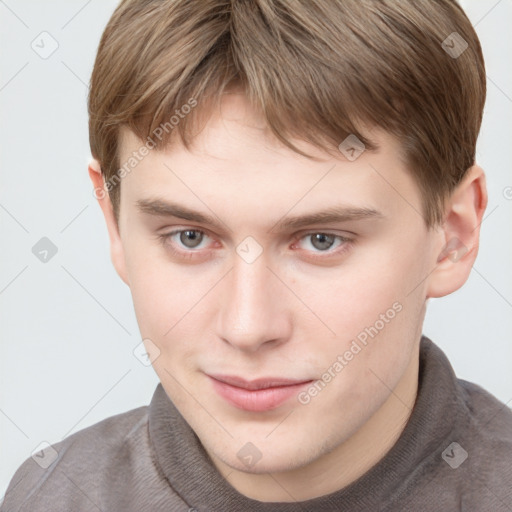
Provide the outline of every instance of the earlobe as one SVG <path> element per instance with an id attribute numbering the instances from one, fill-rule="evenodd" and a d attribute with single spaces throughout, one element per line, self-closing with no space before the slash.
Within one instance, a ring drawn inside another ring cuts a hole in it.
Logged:
<path id="1" fill-rule="evenodd" d="M 88 169 L 89 175 L 93 185 L 94 191 L 94 196 L 97 200 L 103 213 L 106 222 L 109 238 L 111 260 L 117 273 L 124 282 L 129 286 L 129 282 L 126 270 L 126 266 L 123 247 L 118 226 L 116 221 L 110 196 L 104 186 L 104 178 L 98 161 L 94 159 L 90 162 Z"/>
<path id="2" fill-rule="evenodd" d="M 444 222 L 439 232 L 439 242 L 436 248 L 435 259 L 435 270 L 429 275 L 427 290 L 427 297 L 442 297 L 454 292 L 461 287 L 467 281 L 478 252 L 480 227 L 487 204 L 488 199 L 484 171 L 477 165 L 473 165 L 467 172 L 463 180 L 455 189 L 446 203 Z"/>

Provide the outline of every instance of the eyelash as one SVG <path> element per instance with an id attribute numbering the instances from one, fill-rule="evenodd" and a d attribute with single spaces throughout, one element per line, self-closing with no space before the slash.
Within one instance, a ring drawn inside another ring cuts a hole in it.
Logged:
<path id="1" fill-rule="evenodd" d="M 315 234 L 321 234 L 334 237 L 342 241 L 336 250 L 328 250 L 324 252 L 319 253 L 328 255 L 316 255 L 309 256 L 310 259 L 317 260 L 325 260 L 331 257 L 340 255 L 349 250 L 355 240 L 333 233 L 316 230 L 301 234 L 295 238 L 293 243 L 294 245 L 303 239 Z M 168 233 L 159 234 L 157 237 L 165 248 L 171 251 L 172 254 L 181 258 L 190 259 L 196 257 L 196 254 L 200 252 L 200 249 L 184 250 L 177 250 L 172 245 L 168 244 L 168 240 L 173 236 L 188 231 L 193 231 L 204 235 L 209 236 L 204 230 L 187 228 L 172 231 Z"/>

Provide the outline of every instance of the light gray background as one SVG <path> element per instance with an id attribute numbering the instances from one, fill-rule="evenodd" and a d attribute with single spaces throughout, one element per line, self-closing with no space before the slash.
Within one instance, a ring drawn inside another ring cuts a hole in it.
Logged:
<path id="1" fill-rule="evenodd" d="M 1 169 L 0 204 L 1 241 L 0 290 L 1 323 L 0 368 L 0 497 L 17 468 L 43 440 L 53 444 L 64 437 L 110 416 L 149 403 L 158 380 L 152 368 L 143 366 L 131 351 L 141 342 L 128 287 L 118 277 L 110 262 L 107 231 L 87 173 L 89 153 L 86 102 L 87 86 L 100 36 L 117 3 L 112 0 L 55 0 L 51 2 L 0 0 L 0 113 L 0 147 Z M 447 353 L 459 377 L 478 383 L 508 405 L 512 404 L 512 224 L 510 192 L 512 184 L 512 113 L 511 38 L 512 0 L 467 0 L 462 2 L 481 40 L 487 65 L 488 95 L 477 158 L 488 174 L 489 206 L 482 227 L 480 252 L 467 284 L 451 296 L 430 301 L 424 331 Z M 32 40 L 46 30 L 60 45 L 52 55 L 43 60 L 31 47 Z M 59 250 L 46 264 L 36 259 L 31 248 L 43 237 L 49 237 Z"/>

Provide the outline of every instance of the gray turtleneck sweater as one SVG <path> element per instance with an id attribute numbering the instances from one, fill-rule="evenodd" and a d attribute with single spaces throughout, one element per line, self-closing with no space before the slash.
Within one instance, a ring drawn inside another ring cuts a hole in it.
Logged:
<path id="1" fill-rule="evenodd" d="M 58 457 L 45 469 L 31 458 L 27 459 L 14 474 L 0 508 L 0 512 L 80 512 L 84 511 L 155 512 L 247 512 L 337 511 L 354 512 L 417 512 L 512 512 L 512 410 L 479 386 L 457 378 L 445 354 L 424 335 L 421 340 L 418 391 L 416 402 L 406 427 L 393 447 L 377 464 L 349 486 L 327 495 L 302 502 L 266 503 L 247 498 L 232 487 L 215 468 L 195 433 L 180 414 L 159 383 L 149 405 L 111 417 L 80 431 L 53 445 Z M 52 455 L 47 449 L 39 455 L 41 460 Z"/>

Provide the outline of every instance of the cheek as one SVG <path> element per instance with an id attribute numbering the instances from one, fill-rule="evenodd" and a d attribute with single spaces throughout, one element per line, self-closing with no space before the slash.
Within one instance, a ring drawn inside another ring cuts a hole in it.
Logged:
<path id="1" fill-rule="evenodd" d="M 316 269 L 307 274 L 295 272 L 295 291 L 315 314 L 307 313 L 311 320 L 305 323 L 303 315 L 296 318 L 297 324 L 322 334 L 317 337 L 317 343 L 322 346 L 317 361 L 319 367 L 328 367 L 348 350 L 358 351 L 353 340 L 362 348 L 356 355 L 347 355 L 358 361 L 348 373 L 367 374 L 369 367 L 382 368 L 387 374 L 395 364 L 397 370 L 406 364 L 411 348 L 421 326 L 425 298 L 422 286 L 418 286 L 428 273 L 426 260 L 421 249 L 424 243 L 418 235 L 414 238 L 410 235 L 370 247 L 357 251 L 341 265 L 322 270 Z"/>
<path id="2" fill-rule="evenodd" d="M 310 272 L 294 272 L 294 290 L 315 315 L 321 319 L 341 339 L 350 339 L 362 330 L 375 322 L 391 308 L 390 317 L 396 311 L 392 309 L 397 302 L 404 307 L 415 297 L 407 295 L 421 279 L 423 267 L 409 247 L 398 252 L 394 247 L 380 247 L 370 250 L 357 252 L 350 258 L 338 265 L 323 269 L 311 268 Z M 324 333 L 328 336 L 329 332 L 326 328 Z"/>
<path id="3" fill-rule="evenodd" d="M 188 297 L 193 291 L 190 282 L 190 278 L 178 271 L 176 266 L 172 266 L 169 261 L 165 261 L 162 250 L 158 247 L 148 247 L 141 249 L 143 243 L 126 244 L 126 256 L 127 270 L 130 281 L 130 286 L 136 317 L 143 337 L 153 337 L 157 340 L 165 340 L 164 335 L 177 324 L 186 312 L 185 306 L 191 307 L 192 303 Z"/>
<path id="4" fill-rule="evenodd" d="M 177 271 L 175 266 L 158 264 L 155 260 L 154 264 L 132 266 L 131 290 L 137 321 L 142 338 L 149 338 L 158 348 L 158 356 L 152 363 L 153 368 L 166 388 L 179 403 L 186 398 L 178 382 L 171 377 L 194 370 L 197 357 L 197 346 L 189 341 L 197 339 L 197 313 L 201 298 L 206 292 L 203 286 L 193 285 L 193 276 Z M 149 263 L 147 256 L 143 259 Z"/>
<path id="5" fill-rule="evenodd" d="M 209 315 L 213 311 L 210 306 L 215 303 L 214 288 L 219 279 L 219 269 L 211 268 L 209 272 L 196 266 L 182 266 L 172 263 L 161 248 L 147 248 L 141 251 L 142 244 L 135 244 L 128 253 L 127 264 L 130 281 L 130 286 L 136 317 L 142 337 L 151 339 L 159 348 L 164 356 L 160 361 L 169 361 L 169 357 L 180 355 L 181 359 L 191 356 L 194 350 L 198 350 L 197 342 L 207 342 L 197 335 L 204 333 L 212 320 Z M 183 340 L 194 340 L 194 343 L 184 343 Z"/>

